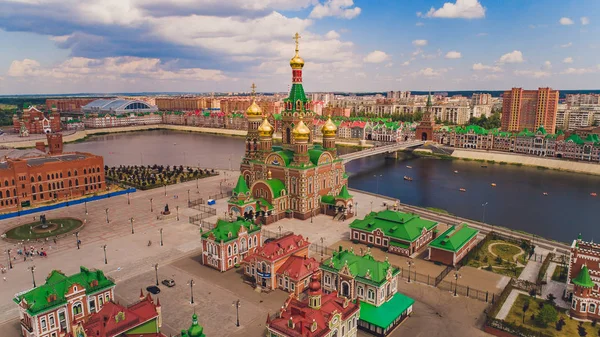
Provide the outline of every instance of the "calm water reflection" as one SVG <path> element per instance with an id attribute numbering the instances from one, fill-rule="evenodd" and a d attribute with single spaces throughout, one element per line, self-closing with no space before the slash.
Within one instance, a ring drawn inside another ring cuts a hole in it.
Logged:
<path id="1" fill-rule="evenodd" d="M 379 193 L 397 198 L 406 203 L 424 207 L 438 207 L 458 215 L 479 220 L 483 218 L 483 203 L 488 202 L 485 212 L 486 222 L 522 230 L 566 242 L 576 237 L 579 231 L 587 237 L 600 239 L 600 224 L 598 216 L 600 209 L 600 197 L 590 197 L 591 192 L 600 193 L 600 177 L 508 165 L 490 165 L 486 168 L 481 168 L 481 163 L 417 158 L 402 160 L 394 160 L 381 157 L 371 157 L 351 162 L 347 166 L 352 187 L 377 193 L 377 184 L 374 175 L 380 175 Z M 238 168 L 244 150 L 243 138 L 159 130 L 151 131 L 95 136 L 85 142 L 65 145 L 66 150 L 90 152 L 104 156 L 106 165 L 162 164 L 167 165 L 197 165 L 202 167 L 219 168 Z M 404 175 L 411 176 L 414 180 L 408 183 L 402 179 Z M 355 150 L 341 147 L 338 152 L 344 153 Z M 468 192 L 460 192 L 459 188 L 465 188 Z M 497 187 L 492 187 L 490 183 L 496 183 Z"/>

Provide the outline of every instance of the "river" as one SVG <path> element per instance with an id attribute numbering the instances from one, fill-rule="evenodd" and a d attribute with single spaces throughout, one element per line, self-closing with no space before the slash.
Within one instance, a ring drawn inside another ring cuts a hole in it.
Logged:
<path id="1" fill-rule="evenodd" d="M 482 163 L 457 160 L 445 160 L 407 157 L 401 160 L 387 159 L 383 155 L 351 161 L 346 167 L 350 177 L 350 187 L 382 194 L 399 199 L 404 203 L 425 207 L 436 207 L 460 216 L 482 221 L 485 213 L 485 222 L 531 233 L 564 242 L 570 242 L 580 232 L 587 238 L 600 240 L 600 223 L 598 219 L 600 208 L 600 197 L 589 196 L 591 192 L 600 193 L 600 177 L 511 165 L 487 164 L 488 168 L 481 168 Z M 65 150 L 89 152 L 104 156 L 105 164 L 110 166 L 119 165 L 161 164 L 166 165 L 189 165 L 212 168 L 237 169 L 244 151 L 243 138 L 162 130 L 92 136 L 84 142 L 65 145 Z M 341 153 L 352 152 L 353 148 L 341 147 L 337 150 Z M 405 175 L 412 177 L 413 182 L 403 181 Z M 464 188 L 467 192 L 460 192 L 459 188 Z"/>

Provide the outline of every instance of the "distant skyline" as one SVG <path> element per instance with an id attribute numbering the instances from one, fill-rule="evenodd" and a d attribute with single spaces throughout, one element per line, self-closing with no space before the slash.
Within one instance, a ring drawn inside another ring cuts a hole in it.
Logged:
<path id="1" fill-rule="evenodd" d="M 596 0 L 495 1 L 489 0 L 429 0 L 425 1 L 391 0 L 263 0 L 251 2 L 242 0 L 92 0 L 80 1 L 58 0 L 0 0 L 0 94 L 51 94 L 93 92 L 246 92 L 254 81 L 261 92 L 285 92 L 291 81 L 289 61 L 294 52 L 293 33 L 300 32 L 300 54 L 305 60 L 304 82 L 307 91 L 345 91 L 352 92 L 402 90 L 424 91 L 483 90 L 505 90 L 515 86 L 530 89 L 549 86 L 556 89 L 600 89 L 597 78 L 600 73 L 600 3 Z"/>

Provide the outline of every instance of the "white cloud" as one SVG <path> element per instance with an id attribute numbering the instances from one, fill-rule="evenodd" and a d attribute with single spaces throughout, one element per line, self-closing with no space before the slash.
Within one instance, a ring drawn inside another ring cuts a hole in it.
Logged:
<path id="1" fill-rule="evenodd" d="M 460 52 L 454 51 L 449 51 L 445 56 L 446 59 L 460 59 L 462 56 Z"/>
<path id="2" fill-rule="evenodd" d="M 479 0 L 456 0 L 455 4 L 451 2 L 447 2 L 440 8 L 436 10 L 433 6 L 424 16 L 421 12 L 421 16 L 432 18 L 453 18 L 476 19 L 485 18 L 486 8 L 482 6 Z"/>
<path id="3" fill-rule="evenodd" d="M 477 37 L 483 37 L 488 35 L 488 33 L 483 32 L 481 33 L 476 34 Z"/>
<path id="4" fill-rule="evenodd" d="M 549 72 L 545 71 L 522 70 L 518 70 L 514 71 L 514 74 L 518 76 L 523 76 L 536 78 L 540 78 L 549 77 L 551 74 Z"/>
<path id="5" fill-rule="evenodd" d="M 418 22 L 414 25 L 417 26 L 424 26 L 424 23 L 422 22 Z"/>
<path id="6" fill-rule="evenodd" d="M 452 68 L 442 68 L 436 69 L 429 67 L 428 68 L 424 68 L 420 70 L 411 74 L 414 76 L 436 77 L 437 77 L 449 71 Z"/>
<path id="7" fill-rule="evenodd" d="M 560 45 L 561 48 L 567 48 L 572 46 L 573 45 L 572 42 L 568 42 L 570 43 Z"/>
<path id="8" fill-rule="evenodd" d="M 92 81 L 96 79 L 133 79 L 172 80 L 215 81 L 224 80 L 228 78 L 219 70 L 195 68 L 183 68 L 176 70 L 168 70 L 174 64 L 165 64 L 156 58 L 122 57 L 111 57 L 100 59 L 93 59 L 78 57 L 68 59 L 55 67 L 42 67 L 38 61 L 30 59 L 14 60 L 9 67 L 8 75 L 12 77 L 44 77 L 57 79 L 82 80 Z"/>
<path id="9" fill-rule="evenodd" d="M 552 67 L 552 65 L 550 61 L 545 61 L 543 67 L 545 69 L 551 69 Z"/>
<path id="10" fill-rule="evenodd" d="M 595 73 L 596 73 L 600 71 L 600 64 L 595 67 L 585 68 L 568 68 L 562 72 L 560 74 L 577 75 Z"/>
<path id="11" fill-rule="evenodd" d="M 331 30 L 325 34 L 325 38 L 330 39 L 336 39 L 340 38 L 340 34 L 338 33 L 334 30 Z"/>
<path id="12" fill-rule="evenodd" d="M 504 70 L 498 66 L 493 66 L 485 65 L 481 63 L 475 63 L 477 64 L 473 64 L 472 69 L 476 71 L 484 71 L 497 72 L 501 72 Z"/>
<path id="13" fill-rule="evenodd" d="M 387 68 L 389 68 L 393 66 L 393 63 L 391 62 L 389 63 L 388 63 L 384 66 Z"/>
<path id="14" fill-rule="evenodd" d="M 524 62 L 523 56 L 521 51 L 515 50 L 511 52 L 503 55 L 502 55 L 498 61 L 500 64 L 509 63 L 520 63 Z"/>
<path id="15" fill-rule="evenodd" d="M 382 51 L 376 50 L 367 55 L 363 60 L 364 62 L 369 63 L 380 63 L 385 61 L 389 59 L 389 55 Z"/>
<path id="16" fill-rule="evenodd" d="M 588 25 L 590 22 L 589 18 L 587 17 L 581 17 L 580 20 L 582 25 Z"/>
<path id="17" fill-rule="evenodd" d="M 324 4 L 319 3 L 314 7 L 309 16 L 309 17 L 319 19 L 325 17 L 333 16 L 348 19 L 353 19 L 361 13 L 361 8 L 357 7 L 353 7 L 354 5 L 353 0 L 325 0 Z"/>
<path id="18" fill-rule="evenodd" d="M 567 17 L 562 17 L 561 19 L 560 17 L 559 23 L 562 25 L 572 25 L 574 24 L 573 20 Z"/>
<path id="19" fill-rule="evenodd" d="M 422 40 L 416 40 L 412 41 L 412 43 L 413 45 L 418 47 L 425 46 L 429 43 L 428 42 L 427 40 L 420 39 Z"/>
<path id="20" fill-rule="evenodd" d="M 574 62 L 573 58 L 571 57 L 565 57 L 567 58 L 563 59 L 563 63 L 565 63 L 570 64 Z"/>
<path id="21" fill-rule="evenodd" d="M 410 61 L 406 61 L 401 64 L 402 66 L 406 66 L 410 65 Z"/>

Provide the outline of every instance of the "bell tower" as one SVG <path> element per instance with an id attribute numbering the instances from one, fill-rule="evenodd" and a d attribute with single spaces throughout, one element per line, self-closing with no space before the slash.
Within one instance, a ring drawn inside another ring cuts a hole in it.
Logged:
<path id="1" fill-rule="evenodd" d="M 248 129 L 246 137 L 246 148 L 244 160 L 246 162 L 256 158 L 258 153 L 259 143 L 259 136 L 258 129 L 260 125 L 262 117 L 262 109 L 258 105 L 255 98 L 256 90 L 255 92 L 256 86 L 253 82 L 252 85 L 252 102 L 246 112 L 247 117 L 248 121 Z"/>

